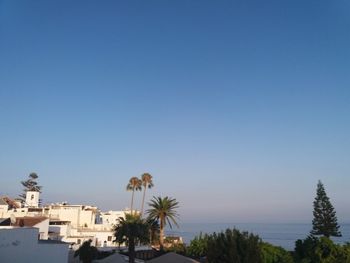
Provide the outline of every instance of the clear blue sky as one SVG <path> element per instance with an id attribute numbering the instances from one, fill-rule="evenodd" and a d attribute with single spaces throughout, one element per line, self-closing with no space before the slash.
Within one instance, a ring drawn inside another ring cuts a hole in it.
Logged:
<path id="1" fill-rule="evenodd" d="M 169 195 L 181 201 L 181 221 L 224 222 L 309 222 L 312 217 L 312 204 L 318 179 L 322 180 L 337 211 L 339 221 L 350 221 L 349 201 L 350 165 L 350 2 L 346 0 L 234 1 L 163 1 L 26 1 L 0 0 L 0 193 L 15 196 L 22 190 L 19 181 L 26 178 L 30 172 L 38 172 L 45 202 L 64 201 L 97 205 L 103 209 L 122 209 L 129 205 L 131 194 L 124 190 L 129 178 L 147 172 L 153 174 L 155 186 L 147 195 Z M 138 207 L 141 199 L 140 193 L 135 200 Z"/>

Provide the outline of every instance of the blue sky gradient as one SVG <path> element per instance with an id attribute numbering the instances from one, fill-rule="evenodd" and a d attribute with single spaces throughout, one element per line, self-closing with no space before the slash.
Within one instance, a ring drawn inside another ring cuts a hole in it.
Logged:
<path id="1" fill-rule="evenodd" d="M 0 160 L 1 194 L 16 196 L 21 190 L 20 182 L 32 171 L 39 173 L 44 202 L 68 201 L 72 203 L 92 203 L 104 209 L 122 209 L 129 205 L 131 195 L 124 190 L 129 178 L 149 171 L 154 177 L 155 186 L 147 195 L 169 195 L 181 201 L 181 221 L 222 222 L 309 222 L 312 217 L 312 203 L 318 178 L 322 180 L 338 214 L 339 221 L 350 221 L 349 201 L 350 167 L 350 4 L 347 0 L 331 1 L 63 1 L 0 1 Z M 142 201 L 140 193 L 135 202 Z"/>

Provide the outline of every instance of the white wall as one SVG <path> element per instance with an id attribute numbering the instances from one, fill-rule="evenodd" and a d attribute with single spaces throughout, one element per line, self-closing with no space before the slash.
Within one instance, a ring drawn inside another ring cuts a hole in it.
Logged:
<path id="1" fill-rule="evenodd" d="M 41 222 L 33 226 L 34 227 L 39 229 L 40 240 L 41 239 L 46 239 L 44 240 L 48 239 L 49 222 L 49 219 L 46 219 Z"/>
<path id="2" fill-rule="evenodd" d="M 32 207 L 38 207 L 39 205 L 39 199 L 40 193 L 36 191 L 27 191 L 26 194 L 25 206 Z"/>
<path id="3" fill-rule="evenodd" d="M 58 233 L 56 234 L 60 237 L 59 240 L 61 240 L 63 236 L 64 237 L 68 236 L 70 233 L 70 227 L 71 229 L 70 225 L 49 225 L 49 231 L 51 232 Z"/>
<path id="4" fill-rule="evenodd" d="M 77 206 L 71 205 L 53 205 L 55 206 L 50 206 L 50 209 L 46 213 L 52 218 L 58 219 L 64 221 L 70 221 L 72 226 L 75 227 L 84 227 L 91 228 L 94 226 L 95 222 L 96 215 L 96 211 L 87 207 L 76 205 Z"/>
<path id="5" fill-rule="evenodd" d="M 92 228 L 95 223 L 95 212 L 94 212 L 91 210 L 83 210 L 81 211 L 80 212 L 80 226 L 83 227 Z"/>
<path id="6" fill-rule="evenodd" d="M 100 214 L 102 215 L 100 215 L 102 219 L 102 224 L 106 226 L 111 227 L 119 222 L 119 219 L 120 217 L 125 218 L 125 212 L 123 211 L 110 211 L 106 212 Z"/>
<path id="7" fill-rule="evenodd" d="M 38 240 L 38 236 L 39 232 L 37 228 L 24 228 L 20 228 L 0 229 L 0 261 L 6 263 L 25 263 L 29 262 L 42 263 L 50 262 L 51 263 L 67 263 L 68 257 L 68 244 L 60 243 L 40 243 Z"/>
<path id="8" fill-rule="evenodd" d="M 28 216 L 28 208 L 19 208 L 17 209 L 12 209 L 7 211 L 7 213 L 5 213 L 3 217 L 11 217 L 11 215 L 14 215 L 16 217 L 21 217 Z"/>
<path id="9" fill-rule="evenodd" d="M 95 237 L 91 240 L 93 240 L 93 245 L 99 247 L 105 246 L 103 245 L 106 244 L 106 246 L 116 246 L 117 244 L 112 241 L 115 239 L 114 234 L 112 231 L 83 231 L 84 235 L 92 236 Z M 108 240 L 108 237 L 110 237 L 110 240 Z M 103 242 L 106 241 L 106 243 Z"/>
<path id="10" fill-rule="evenodd" d="M 80 223 L 79 221 L 80 215 L 80 207 L 76 207 L 68 206 L 67 207 L 63 206 L 61 207 L 57 207 L 50 209 L 49 214 L 53 217 L 63 221 L 70 221 L 72 226 L 74 227 L 78 227 Z"/>
<path id="11" fill-rule="evenodd" d="M 5 218 L 7 214 L 8 209 L 8 205 L 0 205 L 0 218 Z"/>

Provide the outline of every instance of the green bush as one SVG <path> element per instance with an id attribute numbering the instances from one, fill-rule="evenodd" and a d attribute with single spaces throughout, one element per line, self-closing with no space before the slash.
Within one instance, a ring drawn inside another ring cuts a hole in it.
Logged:
<path id="1" fill-rule="evenodd" d="M 178 254 L 186 255 L 186 252 L 187 250 L 185 245 L 181 243 L 177 244 L 173 244 L 170 246 L 165 248 L 165 251 L 168 252 L 174 252 Z"/>
<path id="2" fill-rule="evenodd" d="M 313 236 L 309 236 L 304 240 L 300 240 L 296 241 L 295 254 L 295 262 L 298 263 L 350 263 L 350 244 L 340 245 L 336 244 L 330 239 L 326 237 L 322 237 L 318 238 Z"/>
<path id="3" fill-rule="evenodd" d="M 282 248 L 277 246 L 274 246 L 268 243 L 262 242 L 260 248 L 261 246 L 262 262 L 265 263 L 293 263 L 293 258 L 289 252 Z"/>
<path id="4" fill-rule="evenodd" d="M 247 232 L 241 232 L 235 229 L 227 229 L 225 232 L 217 233 L 208 236 L 207 249 L 207 259 L 209 263 L 253 263 L 262 263 L 262 259 L 260 249 L 260 243 L 261 241 L 259 237 L 254 235 Z"/>
<path id="5" fill-rule="evenodd" d="M 200 235 L 195 237 L 190 243 L 188 247 L 187 248 L 187 255 L 193 258 L 200 258 L 206 256 L 207 252 L 207 248 L 208 240 L 209 236 L 206 234 L 203 235 L 201 232 Z"/>
<path id="6" fill-rule="evenodd" d="M 310 236 L 303 240 L 297 240 L 294 252 L 289 252 L 282 248 L 268 243 L 262 242 L 260 238 L 256 235 L 250 234 L 247 232 L 241 232 L 235 229 L 228 229 L 224 232 L 209 234 L 201 234 L 193 239 L 186 250 L 186 255 L 196 259 L 206 257 L 208 263 L 298 263 L 350 263 L 350 243 L 343 245 L 339 245 L 335 243 L 330 239 L 326 237 L 318 237 Z"/>
<path id="7" fill-rule="evenodd" d="M 208 263 L 261 263 L 293 263 L 293 259 L 290 253 L 283 249 L 261 241 L 261 239 L 256 235 L 250 234 L 247 232 L 241 232 L 235 229 L 227 229 L 225 232 L 201 235 L 201 234 L 193 239 L 187 249 L 187 256 L 198 259 L 201 258 L 206 257 Z"/>

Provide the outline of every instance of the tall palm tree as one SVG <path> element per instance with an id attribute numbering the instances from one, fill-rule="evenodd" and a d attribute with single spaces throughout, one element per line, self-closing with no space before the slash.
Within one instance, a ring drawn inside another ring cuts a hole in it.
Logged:
<path id="1" fill-rule="evenodd" d="M 160 229 L 160 234 L 159 238 L 160 246 L 160 250 L 164 250 L 164 229 L 167 223 L 168 225 L 169 223 L 170 228 L 172 228 L 172 223 L 178 227 L 176 220 L 178 218 L 178 214 L 176 210 L 176 209 L 180 207 L 178 205 L 179 203 L 175 199 L 167 196 L 163 198 L 161 197 L 153 197 L 153 199 L 148 203 L 150 207 L 151 208 L 147 210 L 148 216 L 150 220 L 159 221 Z"/>
<path id="2" fill-rule="evenodd" d="M 154 185 L 152 180 L 152 176 L 148 173 L 143 173 L 141 177 L 142 184 L 143 190 L 144 188 L 143 195 L 141 210 L 141 217 L 142 217 L 144 209 L 144 205 L 146 189 L 149 188 L 149 189 L 153 187 Z"/>
<path id="3" fill-rule="evenodd" d="M 129 182 L 126 188 L 128 191 L 132 191 L 131 208 L 130 206 L 131 211 L 131 215 L 133 213 L 133 209 L 134 193 L 136 191 L 141 191 L 142 189 L 142 182 L 139 178 L 135 177 L 131 177 L 133 178 L 130 178 Z"/>
<path id="4" fill-rule="evenodd" d="M 130 263 L 135 263 L 135 246 L 137 242 L 144 244 L 149 242 L 149 224 L 140 217 L 140 215 L 126 214 L 125 219 L 121 217 L 118 224 L 114 228 L 116 240 L 115 241 L 120 244 L 121 243 L 125 243 L 128 245 L 129 259 Z"/>

